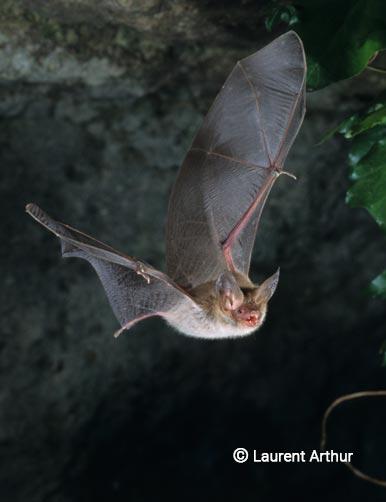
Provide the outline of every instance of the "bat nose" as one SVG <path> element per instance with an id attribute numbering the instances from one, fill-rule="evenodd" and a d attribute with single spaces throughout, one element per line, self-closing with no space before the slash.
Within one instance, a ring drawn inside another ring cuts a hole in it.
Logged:
<path id="1" fill-rule="evenodd" d="M 257 310 L 252 310 L 245 306 L 241 306 L 237 311 L 237 315 L 239 319 L 246 320 L 252 322 L 256 322 L 260 319 L 261 313 Z"/>
<path id="2" fill-rule="evenodd" d="M 249 314 L 248 321 L 252 324 L 256 324 L 260 319 L 261 315 L 259 311 L 251 311 Z"/>

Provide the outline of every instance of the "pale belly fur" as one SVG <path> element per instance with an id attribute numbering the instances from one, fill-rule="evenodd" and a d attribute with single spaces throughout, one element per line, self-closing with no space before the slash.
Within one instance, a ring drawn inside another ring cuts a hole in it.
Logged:
<path id="1" fill-rule="evenodd" d="M 187 305 L 186 308 L 179 308 L 169 314 L 166 320 L 171 326 L 181 333 L 190 336 L 198 338 L 213 339 L 235 338 L 248 335 L 255 331 L 261 325 L 254 327 L 247 327 L 238 325 L 232 319 L 226 320 L 217 320 L 201 309 L 192 309 L 192 306 Z"/>

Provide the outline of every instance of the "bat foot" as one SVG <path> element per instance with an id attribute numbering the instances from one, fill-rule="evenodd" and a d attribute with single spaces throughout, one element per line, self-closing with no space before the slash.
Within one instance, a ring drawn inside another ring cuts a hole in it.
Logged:
<path id="1" fill-rule="evenodd" d="M 150 277 L 146 272 L 144 265 L 141 262 L 137 262 L 136 264 L 135 271 L 137 274 L 138 275 L 142 276 L 147 283 L 148 284 L 150 284 Z"/>
<path id="2" fill-rule="evenodd" d="M 288 176 L 296 181 L 297 181 L 297 177 L 293 174 L 289 172 L 285 171 L 280 171 L 279 173 L 278 171 L 278 175 L 283 174 Z"/>
<path id="3" fill-rule="evenodd" d="M 127 328 L 123 327 L 114 332 L 113 336 L 115 337 L 113 338 L 118 338 L 123 332 L 123 331 Z"/>

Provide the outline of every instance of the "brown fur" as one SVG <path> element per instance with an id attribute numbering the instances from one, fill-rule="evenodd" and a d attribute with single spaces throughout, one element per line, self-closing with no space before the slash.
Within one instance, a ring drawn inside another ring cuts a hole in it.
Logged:
<path id="1" fill-rule="evenodd" d="M 209 281 L 211 282 L 204 283 L 189 291 L 189 293 L 197 303 L 201 305 L 206 312 L 214 318 L 217 319 L 221 318 L 225 315 L 230 316 L 230 312 L 225 312 L 221 306 L 220 298 L 216 291 L 215 285 L 215 281 Z M 265 316 L 267 305 L 267 301 L 259 295 L 259 287 L 252 283 L 252 281 L 244 274 L 236 272 L 233 274 L 236 279 L 239 286 L 242 290 L 244 294 L 244 300 L 243 305 L 246 305 L 253 309 L 259 310 L 263 316 Z"/>

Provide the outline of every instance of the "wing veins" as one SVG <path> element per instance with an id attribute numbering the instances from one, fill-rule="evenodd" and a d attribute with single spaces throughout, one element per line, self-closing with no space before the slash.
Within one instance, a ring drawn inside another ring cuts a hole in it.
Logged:
<path id="1" fill-rule="evenodd" d="M 258 117 L 260 113 L 260 108 L 257 94 L 255 89 L 252 83 L 240 61 L 239 60 L 237 64 L 238 64 L 242 72 L 244 77 L 253 93 L 254 94 L 257 114 Z M 261 134 L 263 140 L 263 144 L 265 152 L 269 160 L 270 165 L 272 165 L 272 161 L 270 152 L 268 146 L 265 130 L 261 124 L 258 124 Z"/>
<path id="2" fill-rule="evenodd" d="M 94 238 L 89 235 L 70 226 L 52 219 L 47 214 L 34 204 L 28 204 L 26 208 L 27 213 L 39 223 L 60 239 L 71 244 L 78 249 L 87 249 L 90 254 L 93 252 L 104 251 L 113 255 L 109 257 L 95 254 L 96 258 L 107 262 L 116 264 L 136 272 L 136 266 L 141 263 L 146 269 L 145 273 L 165 283 L 165 285 L 179 289 L 186 294 L 183 289 L 164 273 L 137 259 L 129 256 Z M 68 230 L 84 237 L 93 243 L 91 244 L 67 236 L 60 231 L 52 227 L 52 223 L 62 226 Z M 123 263 L 114 259 L 114 255 L 124 260 Z"/>
<path id="3" fill-rule="evenodd" d="M 267 165 L 266 167 L 260 166 L 251 162 L 245 161 L 241 159 L 239 159 L 213 151 L 209 151 L 202 148 L 197 147 L 193 147 L 189 150 L 192 151 L 199 151 L 207 154 L 207 155 L 219 157 L 236 163 L 250 167 L 258 168 L 263 169 L 268 169 Z"/>
<path id="4" fill-rule="evenodd" d="M 206 200 L 204 200 L 204 206 L 205 212 L 207 215 L 210 221 L 209 231 L 212 236 L 213 240 L 213 242 L 217 242 L 220 243 L 220 239 L 216 228 L 213 210 L 212 204 L 208 206 L 208 204 Z M 204 166 L 207 161 L 207 159 L 204 160 Z"/>
<path id="5" fill-rule="evenodd" d="M 275 157 L 274 162 L 276 162 L 280 157 L 283 149 L 287 134 L 293 119 L 296 108 L 299 103 L 299 100 L 301 96 L 304 98 L 303 92 L 304 78 L 303 76 L 303 82 L 299 93 L 297 93 L 296 97 L 292 106 L 291 109 L 287 123 L 286 127 L 282 135 L 282 138 L 279 144 L 278 152 L 276 156 Z M 294 138 L 296 138 L 296 136 L 300 128 L 302 121 L 299 121 L 299 124 L 296 133 L 294 134 Z"/>
<path id="6" fill-rule="evenodd" d="M 282 90 L 268 84 L 264 84 L 266 85 L 264 87 L 272 91 L 277 92 L 284 95 L 288 97 L 292 97 L 293 98 L 297 96 L 299 94 L 297 93 L 292 93 L 288 91 Z"/>

